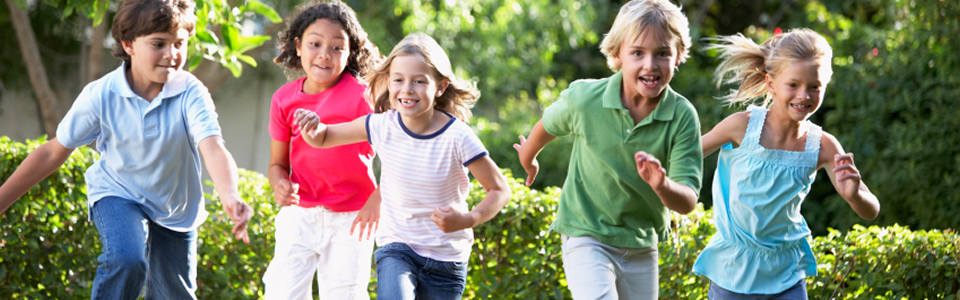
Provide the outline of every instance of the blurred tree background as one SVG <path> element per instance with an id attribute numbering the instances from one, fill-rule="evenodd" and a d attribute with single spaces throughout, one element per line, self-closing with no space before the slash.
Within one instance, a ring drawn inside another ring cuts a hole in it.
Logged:
<path id="1" fill-rule="evenodd" d="M 825 235 L 829 226 L 846 232 L 854 224 L 887 226 L 897 223 L 916 229 L 960 228 L 960 131 L 960 55 L 955 52 L 960 46 L 960 4 L 954 0 L 673 0 L 681 4 L 690 21 L 694 43 L 689 61 L 680 67 L 670 86 L 692 101 L 699 112 L 704 133 L 737 108 L 722 107 L 716 97 L 733 86 L 716 87 L 713 72 L 718 62 L 714 53 L 704 50 L 707 38 L 741 32 L 759 42 L 778 32 L 800 27 L 809 27 L 825 36 L 834 49 L 834 74 L 822 107 L 811 119 L 838 138 L 847 152 L 853 152 L 865 181 L 880 199 L 882 208 L 876 221 L 861 220 L 835 192 L 826 174 L 821 172 L 802 210 L 815 235 Z M 597 46 L 611 25 L 622 1 L 584 0 L 404 0 L 382 1 L 347 0 L 374 41 L 385 54 L 408 32 L 422 31 L 436 38 L 450 56 L 457 74 L 477 81 L 482 94 L 471 123 L 499 165 L 524 178 L 513 147 L 518 135 L 526 135 L 542 114 L 568 84 L 576 79 L 608 77 L 612 74 Z M 33 2 L 28 11 L 49 73 L 64 77 L 76 72 L 89 48 L 90 20 L 78 15 L 62 18 L 62 10 L 43 2 Z M 0 9 L 0 94 L 13 87 L 29 86 L 11 23 L 9 7 Z M 540 156 L 541 172 L 533 188 L 563 185 L 572 142 L 563 137 L 548 145 Z M 281 28 L 260 17 L 243 24 L 256 33 L 275 37 Z M 716 155 L 704 161 L 704 186 L 700 198 L 708 207 L 711 203 L 710 190 Z M 278 68 L 268 61 L 276 44 L 272 40 L 249 54 L 261 62 L 257 68 Z M 65 80 L 57 86 L 62 98 L 73 99 L 84 83 Z M 263 0 L 284 17 L 301 1 Z M 215 82 L 207 82 L 213 91 L 226 78 L 221 70 Z M 226 1 L 233 7 L 245 1 Z"/>

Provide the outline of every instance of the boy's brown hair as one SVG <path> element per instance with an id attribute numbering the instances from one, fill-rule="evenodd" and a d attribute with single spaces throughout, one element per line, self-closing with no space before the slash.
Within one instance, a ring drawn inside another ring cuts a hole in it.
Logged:
<path id="1" fill-rule="evenodd" d="M 186 29 L 191 37 L 195 34 L 196 18 L 194 11 L 196 5 L 193 0 L 122 0 L 114 19 L 111 33 L 115 43 L 112 54 L 116 57 L 122 59 L 128 66 L 130 62 L 130 57 L 123 48 L 122 41 L 132 41 L 138 37 L 160 32 L 170 32 L 179 28 Z"/>

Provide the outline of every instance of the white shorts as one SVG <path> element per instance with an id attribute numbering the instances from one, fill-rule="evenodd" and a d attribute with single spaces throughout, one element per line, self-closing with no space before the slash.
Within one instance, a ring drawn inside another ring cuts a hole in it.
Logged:
<path id="1" fill-rule="evenodd" d="M 578 300 L 591 299 L 613 300 L 618 299 L 657 299 L 659 286 L 658 259 L 658 251 L 656 246 L 644 248 L 631 248 L 617 247 L 604 244 L 590 236 L 572 237 L 561 235 L 563 264 L 568 287 L 571 291 L 573 298 Z"/>
<path id="2" fill-rule="evenodd" d="M 371 258 L 374 240 L 364 237 L 364 241 L 358 241 L 357 234 L 349 235 L 350 227 L 358 212 L 334 212 L 324 207 L 303 208 L 298 206 L 287 206 L 282 208 L 275 218 L 276 236 L 275 254 L 263 277 L 265 288 L 265 299 L 312 299 L 312 279 L 316 271 L 320 299 L 362 299 L 369 300 L 367 289 L 371 275 Z"/>

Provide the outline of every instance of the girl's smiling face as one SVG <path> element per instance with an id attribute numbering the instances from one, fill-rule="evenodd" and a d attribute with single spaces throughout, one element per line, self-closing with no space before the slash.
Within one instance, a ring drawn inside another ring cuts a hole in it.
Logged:
<path id="1" fill-rule="evenodd" d="M 440 96 L 447 84 L 446 79 L 438 79 L 435 70 L 425 63 L 423 56 L 415 54 L 395 56 L 390 65 L 388 90 L 391 104 L 404 118 L 418 118 L 433 115 L 435 98 Z"/>
<path id="2" fill-rule="evenodd" d="M 307 80 L 304 85 L 303 92 L 309 94 L 315 94 L 323 91 L 335 85 L 338 81 L 347 64 L 350 53 L 349 44 L 349 36 L 340 23 L 327 19 L 318 19 L 305 29 L 301 37 L 297 39 L 297 54 L 301 59 L 302 68 L 307 75 Z"/>
<path id="3" fill-rule="evenodd" d="M 804 60 L 789 63 L 775 76 L 767 75 L 767 89 L 773 98 L 773 102 L 771 108 L 795 121 L 804 121 L 820 108 L 828 79 L 822 77 L 821 65 L 815 60 Z"/>

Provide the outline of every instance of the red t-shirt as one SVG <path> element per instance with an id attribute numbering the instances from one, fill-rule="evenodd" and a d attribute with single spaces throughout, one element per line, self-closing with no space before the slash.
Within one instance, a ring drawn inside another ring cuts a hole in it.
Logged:
<path id="1" fill-rule="evenodd" d="M 371 166 L 374 154 L 369 143 L 364 142 L 323 149 L 312 147 L 301 138 L 299 127 L 294 124 L 294 114 L 297 109 L 302 108 L 316 112 L 323 124 L 334 124 L 352 121 L 357 118 L 372 113 L 372 109 L 362 96 L 366 86 L 359 83 L 357 79 L 348 72 L 343 72 L 337 85 L 317 94 L 306 94 L 302 90 L 306 77 L 287 83 L 274 93 L 271 103 L 269 133 L 272 139 L 289 143 L 290 181 L 299 184 L 300 206 L 307 208 L 321 205 L 337 212 L 356 211 L 363 207 L 375 187 Z"/>

